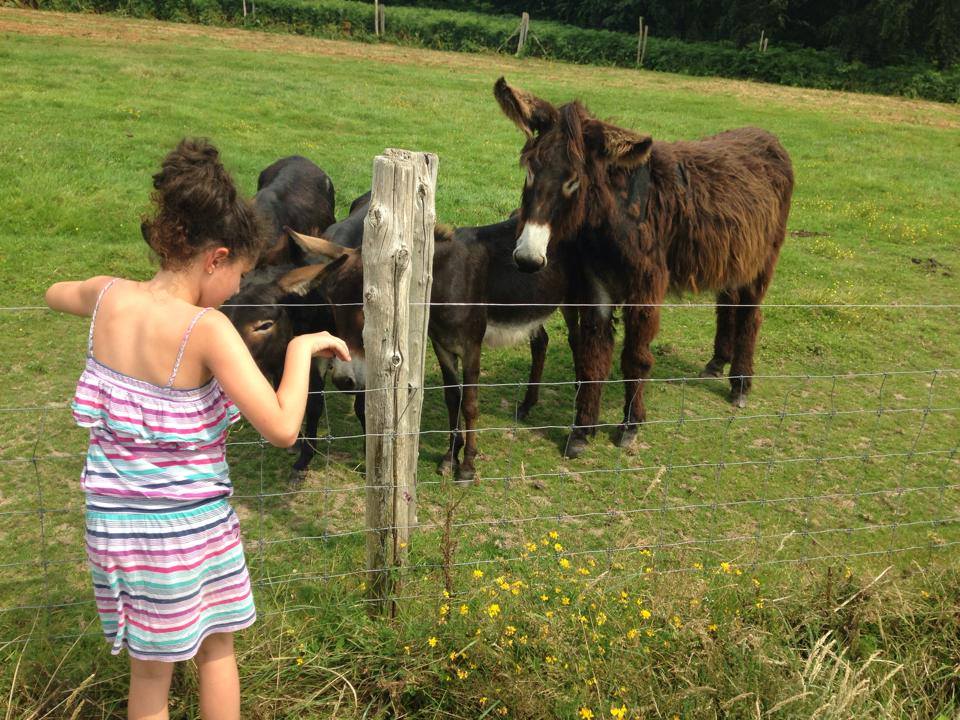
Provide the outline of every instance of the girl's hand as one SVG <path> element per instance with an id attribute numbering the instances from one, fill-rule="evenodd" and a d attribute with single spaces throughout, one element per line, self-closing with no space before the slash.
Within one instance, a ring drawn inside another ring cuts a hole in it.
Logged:
<path id="1" fill-rule="evenodd" d="M 310 353 L 313 356 L 318 356 L 328 358 L 336 357 L 346 362 L 351 360 L 349 349 L 343 340 L 325 331 L 298 336 L 298 341 L 309 343 Z"/>

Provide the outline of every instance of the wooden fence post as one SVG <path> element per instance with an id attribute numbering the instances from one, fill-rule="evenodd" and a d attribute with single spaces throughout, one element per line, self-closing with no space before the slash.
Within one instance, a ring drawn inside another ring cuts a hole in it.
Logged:
<path id="1" fill-rule="evenodd" d="M 642 15 L 639 20 L 638 39 L 636 66 L 642 68 L 645 56 L 649 29 L 649 24 L 645 26 Z"/>
<path id="2" fill-rule="evenodd" d="M 416 475 L 424 366 L 432 275 L 437 157 L 432 154 L 389 149 L 374 159 L 371 204 L 364 223 L 363 256 L 365 321 L 363 335 L 366 363 L 366 463 L 367 481 L 366 504 L 368 595 L 373 612 L 396 614 L 395 592 L 400 583 L 395 571 L 403 566 L 406 558 L 411 526 L 416 526 Z"/>
<path id="3" fill-rule="evenodd" d="M 375 34 L 378 38 L 380 35 L 379 16 L 380 18 L 379 9 L 379 0 L 374 0 L 374 28 Z"/>
<path id="4" fill-rule="evenodd" d="M 529 31 L 530 17 L 527 12 L 523 12 L 521 18 L 521 22 L 519 30 L 519 36 L 516 54 L 518 56 L 520 55 L 526 43 Z"/>
<path id="5" fill-rule="evenodd" d="M 378 33 L 381 37 L 385 35 L 385 4 L 382 2 L 380 2 L 378 12 L 378 20 L 379 28 Z"/>

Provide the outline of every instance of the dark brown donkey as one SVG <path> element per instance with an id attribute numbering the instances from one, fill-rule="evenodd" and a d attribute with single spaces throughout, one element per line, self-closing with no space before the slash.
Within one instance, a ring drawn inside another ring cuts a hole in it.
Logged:
<path id="1" fill-rule="evenodd" d="M 500 77 L 493 92 L 503 111 L 528 137 L 519 159 L 527 172 L 521 207 L 521 228 L 513 257 L 520 268 L 533 273 L 546 267 L 548 252 L 558 245 L 572 248 L 569 281 L 579 306 L 579 327 L 574 353 L 579 388 L 575 426 L 568 439 L 566 455 L 578 456 L 598 424 L 601 384 L 610 371 L 613 347 L 612 308 L 623 305 L 625 337 L 621 360 L 626 392 L 619 444 L 629 445 L 645 417 L 642 381 L 649 377 L 654 360 L 649 345 L 659 329 L 660 306 L 668 290 L 717 291 L 717 324 L 713 355 L 701 376 L 719 378 L 730 363 L 731 402 L 743 408 L 752 383 L 754 350 L 761 319 L 759 305 L 770 283 L 785 233 L 794 181 L 790 157 L 775 136 L 757 128 L 740 128 L 694 142 L 654 142 L 651 137 L 598 120 L 576 101 L 557 107 L 531 94 L 511 87 Z"/>
<path id="2" fill-rule="evenodd" d="M 532 363 L 525 398 L 517 414 L 523 419 L 537 401 L 548 340 L 543 324 L 566 297 L 565 263 L 558 258 L 549 269 L 532 277 L 520 273 L 511 259 L 518 228 L 516 217 L 494 225 L 437 231 L 436 238 L 428 332 L 441 368 L 451 441 L 438 469 L 442 472 L 453 470 L 459 483 L 474 480 L 477 449 L 478 386 L 480 379 L 481 346 L 508 346 L 530 341 Z M 292 233 L 308 256 L 332 259 L 326 266 L 300 268 L 299 273 L 313 273 L 313 279 L 299 288 L 307 295 L 324 297 L 333 309 L 336 334 L 346 341 L 352 354 L 352 363 L 333 362 L 332 379 L 339 389 L 358 390 L 365 386 L 364 357 L 362 345 L 363 317 L 363 265 L 359 251 L 344 248 L 322 239 Z"/>

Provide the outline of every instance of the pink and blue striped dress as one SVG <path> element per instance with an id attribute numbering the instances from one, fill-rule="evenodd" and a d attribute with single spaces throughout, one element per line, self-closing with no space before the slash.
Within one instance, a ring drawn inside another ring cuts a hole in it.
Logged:
<path id="1" fill-rule="evenodd" d="M 185 333 L 170 379 L 164 387 L 114 371 L 97 361 L 92 351 L 97 310 L 114 278 L 100 292 L 91 321 L 86 366 L 78 382 L 72 408 L 75 421 L 91 433 L 82 482 L 86 495 L 86 545 L 101 625 L 115 655 L 125 646 L 131 656 L 143 660 L 178 661 L 193 658 L 206 635 L 243 629 L 255 622 L 255 611 L 237 516 L 226 499 L 233 493 L 225 456 L 227 429 L 240 415 L 214 378 L 199 388 L 181 389 L 172 387 L 190 332 L 205 310 L 196 315 Z"/>

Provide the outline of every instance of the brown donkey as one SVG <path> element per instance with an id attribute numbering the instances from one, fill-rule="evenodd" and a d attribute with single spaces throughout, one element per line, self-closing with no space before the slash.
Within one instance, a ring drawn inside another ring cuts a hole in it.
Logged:
<path id="1" fill-rule="evenodd" d="M 719 378 L 730 363 L 731 402 L 743 408 L 752 383 L 754 350 L 761 319 L 759 305 L 770 283 L 785 233 L 794 181 L 790 157 L 775 136 L 757 128 L 739 128 L 694 142 L 654 142 L 651 137 L 598 120 L 576 101 L 557 107 L 531 94 L 511 87 L 500 77 L 493 92 L 503 111 L 528 137 L 519 159 L 527 174 L 521 202 L 520 226 L 514 257 L 519 268 L 533 273 L 547 266 L 548 247 L 567 246 L 569 284 L 579 306 L 578 342 L 574 344 L 576 376 L 579 382 L 576 420 L 566 446 L 566 456 L 579 456 L 598 423 L 601 388 L 611 366 L 613 347 L 612 309 L 623 304 L 625 338 L 620 364 L 625 380 L 625 401 L 619 443 L 626 446 L 635 438 L 638 424 L 644 422 L 643 380 L 649 377 L 654 360 L 649 345 L 659 329 L 660 307 L 667 290 L 717 291 L 717 324 L 713 356 L 700 375 Z"/>

